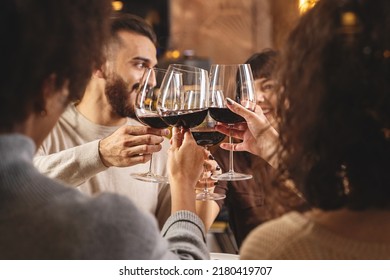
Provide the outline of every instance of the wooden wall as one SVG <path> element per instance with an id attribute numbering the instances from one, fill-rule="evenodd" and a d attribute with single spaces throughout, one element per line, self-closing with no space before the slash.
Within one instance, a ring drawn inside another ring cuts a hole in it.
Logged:
<path id="1" fill-rule="evenodd" d="M 297 0 L 170 0 L 169 7 L 170 31 L 169 48 L 181 51 L 192 49 L 199 56 L 211 58 L 213 63 L 238 63 L 243 62 L 253 53 L 269 47 L 278 48 L 283 45 L 284 38 L 298 17 Z"/>

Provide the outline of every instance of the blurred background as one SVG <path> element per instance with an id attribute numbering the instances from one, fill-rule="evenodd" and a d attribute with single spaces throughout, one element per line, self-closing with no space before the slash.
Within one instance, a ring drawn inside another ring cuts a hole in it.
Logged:
<path id="1" fill-rule="evenodd" d="M 252 54 L 267 48 L 280 49 L 283 45 L 286 36 L 296 22 L 301 13 L 315 4 L 319 0 L 190 0 L 122 0 L 113 2 L 113 7 L 118 11 L 136 14 L 147 20 L 153 27 L 159 39 L 158 57 L 160 66 L 174 62 L 193 64 L 207 68 L 210 63 L 242 63 Z"/>

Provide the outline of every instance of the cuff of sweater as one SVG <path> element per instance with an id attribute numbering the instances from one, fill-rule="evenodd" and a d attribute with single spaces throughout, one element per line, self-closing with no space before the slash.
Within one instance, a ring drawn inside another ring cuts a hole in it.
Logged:
<path id="1" fill-rule="evenodd" d="M 204 242 L 206 242 L 206 237 L 205 228 L 203 223 L 201 219 L 194 213 L 190 211 L 184 210 L 180 211 L 178 211 L 173 214 L 168 218 L 163 227 L 161 232 L 163 236 L 166 236 L 169 231 L 178 228 L 188 230 L 195 233 L 197 230 L 201 236 Z"/>
<path id="2" fill-rule="evenodd" d="M 109 168 L 105 166 L 101 160 L 98 148 L 99 142 L 101 140 L 96 140 L 80 146 L 79 145 L 80 150 L 76 154 L 78 155 L 80 164 L 80 168 L 83 172 L 85 177 L 85 179 L 89 179 L 90 177 L 95 175 L 98 173 L 108 169 Z"/>

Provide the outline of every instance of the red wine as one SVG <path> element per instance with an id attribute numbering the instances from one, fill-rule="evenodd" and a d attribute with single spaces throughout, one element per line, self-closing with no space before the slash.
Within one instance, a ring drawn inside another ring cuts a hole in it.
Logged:
<path id="1" fill-rule="evenodd" d="M 190 128 L 195 127 L 202 123 L 205 118 L 207 114 L 208 109 L 200 109 L 196 110 L 182 110 L 170 112 L 163 112 L 163 115 L 160 117 L 168 124 L 177 127 Z"/>
<path id="2" fill-rule="evenodd" d="M 169 125 L 162 120 L 159 115 L 145 115 L 141 117 L 138 117 L 139 121 L 146 125 L 150 127 L 159 129 L 166 128 L 169 126 Z"/>
<path id="3" fill-rule="evenodd" d="M 203 146 L 211 146 L 215 145 L 219 143 L 227 136 L 219 132 L 212 130 L 205 130 L 203 131 L 191 131 L 193 136 L 196 141 L 198 145 Z"/>
<path id="4" fill-rule="evenodd" d="M 228 124 L 243 122 L 245 122 L 245 119 L 239 115 L 233 112 L 227 108 L 210 107 L 209 110 L 211 117 L 217 121 L 220 122 Z"/>

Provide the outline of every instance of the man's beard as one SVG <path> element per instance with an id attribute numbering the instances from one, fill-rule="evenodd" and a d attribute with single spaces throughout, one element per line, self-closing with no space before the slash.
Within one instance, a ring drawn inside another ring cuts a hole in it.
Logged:
<path id="1" fill-rule="evenodd" d="M 130 101 L 130 94 L 136 94 L 135 92 L 137 89 L 139 84 L 138 83 L 133 86 L 129 92 L 126 82 L 117 74 L 112 74 L 107 80 L 105 88 L 105 94 L 107 98 L 109 103 L 111 106 L 114 113 L 121 117 L 125 117 L 136 118 L 134 106 Z"/>

